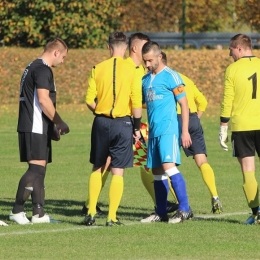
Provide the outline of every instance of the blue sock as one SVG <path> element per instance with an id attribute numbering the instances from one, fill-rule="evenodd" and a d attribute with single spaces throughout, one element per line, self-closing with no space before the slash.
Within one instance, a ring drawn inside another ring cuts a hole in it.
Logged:
<path id="1" fill-rule="evenodd" d="M 184 179 L 181 173 L 178 173 L 168 177 L 172 180 L 171 181 L 172 187 L 175 193 L 179 203 L 179 209 L 186 212 L 190 210 L 188 199 L 186 188 L 186 184 Z"/>
<path id="2" fill-rule="evenodd" d="M 163 216 L 167 214 L 167 199 L 169 188 L 169 186 L 167 176 L 161 175 L 155 175 L 154 186 L 155 195 L 156 203 L 156 212 L 159 216 Z"/>

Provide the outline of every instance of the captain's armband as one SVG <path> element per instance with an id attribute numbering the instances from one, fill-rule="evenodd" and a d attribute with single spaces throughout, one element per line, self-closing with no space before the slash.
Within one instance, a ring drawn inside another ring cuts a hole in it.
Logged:
<path id="1" fill-rule="evenodd" d="M 180 85 L 182 86 L 179 86 L 173 89 L 173 92 L 175 96 L 177 96 L 181 94 L 186 92 L 185 89 L 184 85 Z"/>

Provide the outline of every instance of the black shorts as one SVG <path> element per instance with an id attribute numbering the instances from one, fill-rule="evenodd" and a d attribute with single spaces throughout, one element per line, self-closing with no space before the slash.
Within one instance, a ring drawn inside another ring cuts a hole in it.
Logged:
<path id="1" fill-rule="evenodd" d="M 235 157 L 239 157 L 239 158 L 255 156 L 255 150 L 257 153 L 259 158 L 260 156 L 260 130 L 254 130 L 250 131 L 246 131 L 232 132 L 231 138 L 233 150 L 233 156 Z"/>
<path id="2" fill-rule="evenodd" d="M 100 167 L 105 164 L 108 156 L 111 156 L 111 167 L 118 168 L 125 168 L 133 166 L 133 127 L 130 116 L 119 118 L 111 118 L 103 116 L 96 116 L 93 123 L 91 135 L 91 141 L 90 162 L 96 167 Z"/>
<path id="3" fill-rule="evenodd" d="M 20 156 L 20 161 L 23 162 L 27 162 L 31 160 L 44 160 L 48 163 L 52 162 L 52 156 L 51 139 L 49 138 L 45 135 L 35 133 L 19 132 L 18 135 L 19 146 Z"/>
<path id="4" fill-rule="evenodd" d="M 206 156 L 206 146 L 205 142 L 203 129 L 201 125 L 200 120 L 197 115 L 196 113 L 190 113 L 189 116 L 189 131 L 192 143 L 192 145 L 188 148 L 183 148 L 184 152 L 185 153 L 187 157 L 192 156 L 199 154 L 205 154 Z M 181 122 L 181 117 L 182 116 L 178 115 L 179 119 L 180 124 Z"/>

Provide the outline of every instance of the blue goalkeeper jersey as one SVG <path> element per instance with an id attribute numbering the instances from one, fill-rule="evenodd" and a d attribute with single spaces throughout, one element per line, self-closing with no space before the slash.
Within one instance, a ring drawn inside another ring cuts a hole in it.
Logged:
<path id="1" fill-rule="evenodd" d="M 174 134 L 179 137 L 179 129 L 177 116 L 176 103 L 178 100 L 186 95 L 184 88 L 183 89 L 184 84 L 179 74 L 175 71 L 166 66 L 158 74 L 153 74 L 150 72 L 143 77 L 142 82 L 142 87 L 143 103 L 146 103 L 147 112 L 149 127 L 149 138 L 152 138 L 167 134 Z"/>

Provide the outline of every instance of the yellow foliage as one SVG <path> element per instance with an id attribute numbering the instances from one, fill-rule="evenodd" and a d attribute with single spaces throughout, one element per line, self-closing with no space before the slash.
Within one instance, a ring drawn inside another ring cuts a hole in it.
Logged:
<path id="1" fill-rule="evenodd" d="M 210 106 L 219 105 L 221 100 L 224 78 L 224 72 L 226 67 L 233 62 L 229 55 L 229 50 L 187 50 L 183 51 L 179 50 L 165 49 L 167 55 L 169 68 L 170 67 L 184 74 L 192 79 L 196 83 L 198 87 L 207 98 Z M 64 64 L 53 69 L 59 100 L 59 104 L 68 102 L 76 104 L 84 103 L 84 99 L 86 91 L 88 78 L 90 71 L 93 66 L 109 57 L 109 52 L 105 49 L 70 49 Z M 6 61 L 0 64 L 1 77 L 0 78 L 0 99 L 3 104 L 17 103 L 19 92 L 19 84 L 21 76 L 25 67 L 30 62 L 39 56 L 42 52 L 42 48 L 32 49 L 13 48 L 8 47 L 4 48 L 0 48 L 0 59 Z M 260 50 L 253 50 L 256 56 L 260 57 Z M 99 42 L 92 42 L 93 46 Z M 77 28 L 79 33 L 82 29 Z M 87 39 L 86 44 L 90 43 Z"/>

